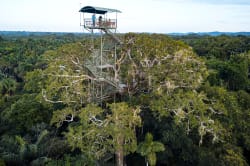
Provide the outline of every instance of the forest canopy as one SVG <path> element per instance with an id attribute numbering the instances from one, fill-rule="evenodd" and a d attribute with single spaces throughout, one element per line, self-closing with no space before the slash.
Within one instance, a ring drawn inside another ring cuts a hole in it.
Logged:
<path id="1" fill-rule="evenodd" d="M 93 38 L 74 35 L 53 35 L 0 38 L 0 165 L 125 165 L 196 165 L 249 165 L 250 143 L 250 92 L 249 74 L 250 68 L 250 37 L 244 36 L 228 36 L 224 35 L 215 37 L 194 35 L 175 37 L 159 34 L 142 34 L 130 33 L 118 35 L 123 44 L 118 45 L 105 35 L 102 41 L 98 35 Z"/>

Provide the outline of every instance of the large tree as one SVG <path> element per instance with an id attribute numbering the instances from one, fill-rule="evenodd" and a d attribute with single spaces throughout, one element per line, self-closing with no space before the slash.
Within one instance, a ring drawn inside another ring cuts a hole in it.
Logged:
<path id="1" fill-rule="evenodd" d="M 203 61 L 196 56 L 191 48 L 181 42 L 175 41 L 163 35 L 133 34 L 125 34 L 123 44 L 116 52 L 109 51 L 104 58 L 105 63 L 112 63 L 104 65 L 109 68 L 104 70 L 103 66 L 96 66 L 93 64 L 98 64 L 98 53 L 100 50 L 94 49 L 89 39 L 81 43 L 69 44 L 64 46 L 55 51 L 49 51 L 44 54 L 48 64 L 46 70 L 42 71 L 44 85 L 41 95 L 44 101 L 54 104 L 57 110 L 53 112 L 52 124 L 57 124 L 57 127 L 64 127 L 69 121 L 71 123 L 65 133 L 65 135 L 70 145 L 75 149 L 79 148 L 84 153 L 91 158 L 95 159 L 99 159 L 110 153 L 116 153 L 117 165 L 123 165 L 123 156 L 131 152 L 135 151 L 136 147 L 135 127 L 140 125 L 139 110 L 148 111 L 152 111 L 156 118 L 160 119 L 165 117 L 172 118 L 176 124 L 181 124 L 186 127 L 186 133 L 188 134 L 195 128 L 200 138 L 199 144 L 203 144 L 203 139 L 205 135 L 211 135 L 214 143 L 221 140 L 223 134 L 220 134 L 223 129 L 219 122 L 212 118 L 218 114 L 224 114 L 223 110 L 218 107 L 214 102 L 210 101 L 204 93 L 199 90 L 200 85 L 203 83 L 207 75 L 207 70 Z M 104 74 L 97 74 L 99 68 Z M 110 59 L 116 54 L 115 61 Z M 104 94 L 105 98 L 100 97 L 100 94 Z M 93 59 L 96 63 L 92 63 Z"/>

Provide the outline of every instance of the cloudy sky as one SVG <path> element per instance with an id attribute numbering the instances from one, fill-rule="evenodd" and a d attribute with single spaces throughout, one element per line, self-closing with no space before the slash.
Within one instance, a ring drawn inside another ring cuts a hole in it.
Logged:
<path id="1" fill-rule="evenodd" d="M 182 32 L 199 32 L 222 31 L 227 32 L 250 31 L 250 0 L 1 0 L 0 5 L 0 31 L 6 30 L 25 31 L 39 31 L 62 32 L 81 32 L 79 11 L 80 7 L 87 6 L 94 6 L 118 9 L 122 11 L 122 13 L 118 14 L 118 32 L 150 32 L 159 33 Z"/>

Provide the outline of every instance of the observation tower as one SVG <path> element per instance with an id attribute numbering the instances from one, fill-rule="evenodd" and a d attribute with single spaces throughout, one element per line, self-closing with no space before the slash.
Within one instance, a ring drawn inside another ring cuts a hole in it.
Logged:
<path id="1" fill-rule="evenodd" d="M 118 63 L 119 55 L 117 55 L 117 48 L 123 44 L 116 33 L 117 31 L 117 16 L 121 11 L 114 9 L 104 8 L 100 7 L 86 6 L 80 9 L 80 24 L 85 29 L 91 33 L 92 39 L 91 54 L 91 58 L 84 62 L 84 65 L 88 72 L 94 79 L 91 79 L 89 85 L 90 86 L 89 99 L 90 102 L 95 102 L 102 103 L 102 101 L 110 98 L 117 93 L 123 91 L 124 86 L 126 85 L 122 84 L 119 76 L 119 68 L 117 64 Z"/>

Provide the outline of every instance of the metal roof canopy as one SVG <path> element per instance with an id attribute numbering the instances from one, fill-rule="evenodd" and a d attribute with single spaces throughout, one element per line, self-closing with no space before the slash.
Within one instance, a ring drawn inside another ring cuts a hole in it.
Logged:
<path id="1" fill-rule="evenodd" d="M 112 9 L 99 7 L 87 6 L 86 6 L 82 8 L 79 10 L 79 12 L 88 13 L 103 14 L 115 12 L 120 13 L 122 12 L 116 9 Z"/>

